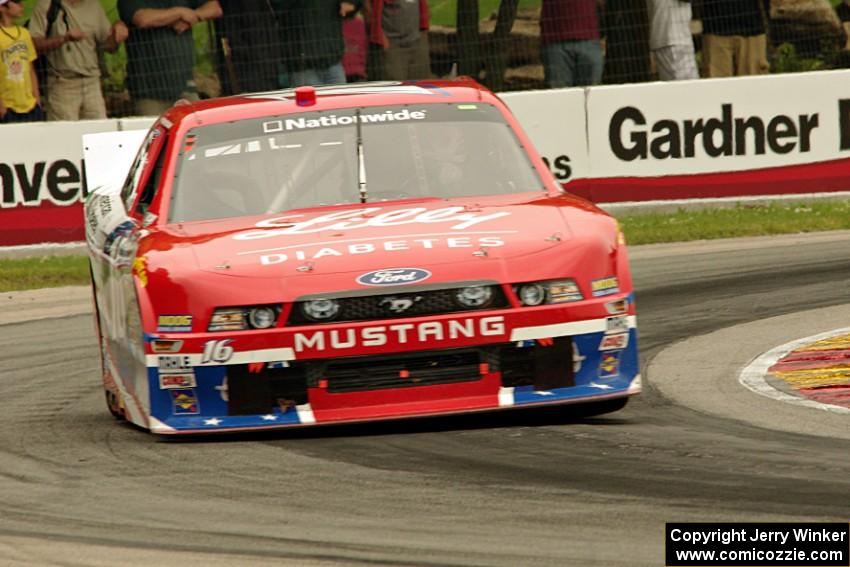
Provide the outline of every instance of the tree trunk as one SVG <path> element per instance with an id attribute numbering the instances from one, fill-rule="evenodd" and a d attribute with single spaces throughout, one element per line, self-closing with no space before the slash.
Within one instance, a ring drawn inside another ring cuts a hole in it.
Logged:
<path id="1" fill-rule="evenodd" d="M 481 66 L 481 48 L 479 32 L 479 5 L 478 0 L 458 0 L 456 21 L 457 33 L 457 41 L 456 50 L 458 58 L 458 74 L 471 76 L 477 79 Z"/>

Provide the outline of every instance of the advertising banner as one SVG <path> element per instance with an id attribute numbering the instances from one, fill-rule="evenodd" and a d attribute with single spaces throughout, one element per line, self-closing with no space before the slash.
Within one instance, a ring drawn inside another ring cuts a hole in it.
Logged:
<path id="1" fill-rule="evenodd" d="M 766 76 L 603 87 L 587 89 L 588 136 L 590 173 L 588 183 L 578 184 L 591 189 L 589 196 L 598 202 L 836 191 L 850 189 L 850 92 L 848 71 L 833 71 Z"/>
<path id="2" fill-rule="evenodd" d="M 87 193 L 82 146 L 82 134 L 116 130 L 116 120 L 78 122 L 13 124 L 1 126 L 0 185 L 2 192 L 0 199 L 0 246 L 46 242 L 69 242 L 83 240 L 83 220 L 81 200 Z"/>
<path id="3" fill-rule="evenodd" d="M 499 95 L 515 115 L 537 150 L 545 160 L 556 179 L 563 183 L 575 178 L 585 178 L 591 175 L 587 139 L 587 116 L 585 110 L 585 89 L 560 89 L 551 91 L 536 91 L 507 93 Z"/>

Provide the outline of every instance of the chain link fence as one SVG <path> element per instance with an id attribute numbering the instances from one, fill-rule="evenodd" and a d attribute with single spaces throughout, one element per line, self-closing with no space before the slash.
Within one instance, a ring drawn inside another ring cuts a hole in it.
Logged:
<path id="1" fill-rule="evenodd" d="M 850 66 L 850 6 L 842 0 L 693 0 L 595 0 L 430 0 L 427 39 L 428 67 L 408 76 L 413 79 L 449 77 L 460 74 L 474 76 L 496 92 L 554 87 L 541 48 L 552 42 L 569 45 L 581 41 L 599 42 L 602 74 L 586 84 L 618 84 L 659 80 L 659 54 L 650 48 L 658 26 L 680 26 L 694 49 L 692 57 L 701 77 L 706 75 L 707 40 L 713 34 L 736 36 L 760 32 L 745 22 L 762 22 L 764 39 L 762 72 L 779 73 L 845 68 Z M 238 2 L 222 2 L 225 16 L 215 21 L 194 25 L 195 77 L 202 98 L 292 86 L 293 69 L 298 67 L 299 52 L 332 49 L 333 41 L 316 35 L 300 21 L 286 17 L 285 0 L 242 0 Z M 391 6 L 394 0 L 367 0 L 355 16 L 344 19 L 344 69 L 349 81 L 389 79 L 387 52 L 373 28 L 375 5 Z M 111 116 L 127 116 L 133 107 L 126 91 L 126 52 L 123 47 L 115 54 L 104 54 L 104 87 Z M 656 14 L 660 3 L 662 10 L 687 8 L 688 18 L 683 22 Z M 116 0 L 101 0 L 110 20 L 118 19 Z M 549 17 L 541 37 L 541 13 L 544 18 Z M 294 50 L 291 39 L 300 38 Z"/>

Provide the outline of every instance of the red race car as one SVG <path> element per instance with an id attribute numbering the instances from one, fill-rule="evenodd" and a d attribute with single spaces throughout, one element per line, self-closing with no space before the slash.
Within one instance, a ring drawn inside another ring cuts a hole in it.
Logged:
<path id="1" fill-rule="evenodd" d="M 633 291 L 624 241 L 616 221 L 593 204 L 564 192 L 504 104 L 492 93 L 471 80 L 371 84 L 260 93 L 175 106 L 153 123 L 125 179 L 95 188 L 84 205 L 107 405 L 113 414 L 160 435 L 267 429 L 586 402 L 596 414 L 620 409 L 640 388 Z"/>

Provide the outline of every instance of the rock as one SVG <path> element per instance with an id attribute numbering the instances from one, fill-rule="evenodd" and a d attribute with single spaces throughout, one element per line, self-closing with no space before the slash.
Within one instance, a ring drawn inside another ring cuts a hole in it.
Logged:
<path id="1" fill-rule="evenodd" d="M 846 41 L 846 36 L 838 17 L 828 0 L 772 0 L 771 6 L 770 35 L 771 42 L 775 47 L 786 42 L 794 45 L 799 56 L 806 57 L 825 56 L 843 47 Z"/>

